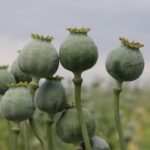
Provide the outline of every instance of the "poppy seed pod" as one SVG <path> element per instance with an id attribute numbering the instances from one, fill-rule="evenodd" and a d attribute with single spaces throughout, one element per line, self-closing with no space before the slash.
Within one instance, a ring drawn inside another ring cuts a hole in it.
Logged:
<path id="1" fill-rule="evenodd" d="M 37 106 L 40 110 L 48 113 L 48 114 L 60 112 L 64 110 L 67 104 L 67 100 L 64 87 L 62 85 L 59 77 L 55 77 L 55 78 L 48 79 L 40 86 L 35 95 L 35 102 Z"/>
<path id="2" fill-rule="evenodd" d="M 69 143 L 78 144 L 82 142 L 83 140 L 81 129 L 78 118 L 77 114 L 77 110 L 75 108 L 71 108 L 64 111 L 59 118 L 56 123 L 56 129 L 57 133 L 61 140 L 65 142 L 65 143 Z M 84 108 L 82 108 L 83 113 L 84 117 L 88 132 L 88 134 L 90 138 L 94 136 L 95 135 L 96 125 L 95 120 L 90 112 Z"/>
<path id="3" fill-rule="evenodd" d="M 8 84 L 15 83 L 16 82 L 14 77 L 12 73 L 11 73 L 7 70 L 8 66 L 0 66 L 0 94 L 2 95 L 10 88 L 6 85 Z"/>
<path id="4" fill-rule="evenodd" d="M 113 50 L 108 56 L 106 60 L 106 68 L 108 73 L 114 78 L 118 81 L 122 82 L 125 81 L 132 81 L 136 79 L 142 74 L 144 67 L 144 59 L 142 54 L 139 49 L 139 48 L 145 46 L 141 44 L 136 42 L 132 41 L 131 42 L 124 38 L 120 38 L 121 42 L 121 46 Z"/>
<path id="5" fill-rule="evenodd" d="M 73 72 L 74 73 L 81 73 L 86 70 L 91 68 L 96 63 L 98 56 L 98 54 L 97 47 L 93 41 L 87 34 L 87 32 L 91 29 L 87 28 L 69 28 L 68 30 L 70 33 L 66 39 L 63 42 L 60 47 L 59 55 L 60 57 L 60 61 L 63 67 Z"/>
<path id="6" fill-rule="evenodd" d="M 33 41 L 32 41 L 23 48 L 18 58 L 19 66 L 22 71 L 33 79 L 34 78 L 38 79 L 43 78 L 47 78 L 51 76 L 55 73 L 57 69 L 59 64 L 59 60 L 57 52 L 53 45 L 52 46 L 51 42 L 53 39 L 53 37 L 40 35 L 36 34 L 32 34 Z"/>
<path id="7" fill-rule="evenodd" d="M 12 84 L 8 90 L 4 95 L 1 100 L 1 112 L 3 117 L 11 121 L 18 122 L 24 121 L 25 120 L 31 118 L 33 114 L 35 109 L 33 99 L 33 97 L 28 88 L 26 82 L 25 84 L 21 83 L 17 83 L 19 84 Z"/>
<path id="8" fill-rule="evenodd" d="M 25 82 L 27 82 L 25 81 L 30 82 L 31 81 L 31 77 L 27 76 L 26 74 L 22 72 L 19 66 L 18 61 L 18 57 L 13 63 L 11 67 L 11 68 L 10 72 L 14 75 L 15 78 L 17 83 L 22 82 L 20 81 Z"/>
<path id="9" fill-rule="evenodd" d="M 91 141 L 92 150 L 110 150 L 108 143 L 102 138 L 98 136 L 95 136 L 91 138 L 90 143 Z M 85 150 L 85 146 L 83 142 L 81 145 L 81 146 L 83 149 L 84 150 Z"/>

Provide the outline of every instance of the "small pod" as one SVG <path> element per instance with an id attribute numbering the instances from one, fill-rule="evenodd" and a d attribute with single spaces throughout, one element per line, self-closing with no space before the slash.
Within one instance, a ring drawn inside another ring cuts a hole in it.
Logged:
<path id="1" fill-rule="evenodd" d="M 96 46 L 94 42 L 87 34 L 87 32 L 91 29 L 87 28 L 69 28 L 68 30 L 70 33 L 66 39 L 63 42 L 60 47 L 59 55 L 60 57 L 60 61 L 63 67 L 73 72 L 74 73 L 81 73 L 86 70 L 89 69 L 94 66 L 97 60 L 98 56 L 97 46 Z"/>
<path id="2" fill-rule="evenodd" d="M 22 86 L 19 82 L 19 84 L 14 84 L 10 85 L 10 86 L 9 90 L 5 93 L 1 100 L 1 110 L 2 116 L 8 120 L 20 123 L 20 122 L 30 118 L 32 117 L 34 112 L 35 108 L 33 100 L 33 97 L 28 88 L 22 84 Z"/>
<path id="3" fill-rule="evenodd" d="M 10 88 L 6 85 L 8 84 L 15 83 L 16 82 L 14 77 L 12 73 L 11 73 L 7 70 L 8 66 L 0 66 L 0 94 L 2 95 Z"/>
<path id="4" fill-rule="evenodd" d="M 19 66 L 18 61 L 18 57 L 13 63 L 11 67 L 10 73 L 11 72 L 13 74 L 15 78 L 17 83 L 22 82 L 27 82 L 25 81 L 30 82 L 31 82 L 31 77 L 27 76 L 26 74 L 22 72 Z"/>
<path id="5" fill-rule="evenodd" d="M 59 64 L 59 60 L 57 52 L 53 45 L 52 46 L 51 42 L 53 38 L 54 37 L 40 35 L 36 34 L 32 34 L 33 41 L 32 41 L 23 48 L 19 56 L 18 60 L 20 69 L 26 74 L 34 79 L 47 78 L 51 76 L 55 73 L 57 69 Z"/>
<path id="6" fill-rule="evenodd" d="M 106 60 L 106 68 L 108 73 L 114 78 L 118 81 L 122 82 L 125 81 L 132 81 L 136 79 L 142 74 L 144 67 L 144 59 L 142 54 L 139 49 L 139 48 L 145 46 L 141 44 L 136 42 L 132 41 L 131 42 L 124 38 L 120 38 L 121 42 L 121 46 L 113 50 L 108 56 Z"/>
<path id="7" fill-rule="evenodd" d="M 65 108 L 67 104 L 67 100 L 64 87 L 62 86 L 64 85 L 62 85 L 60 80 L 56 78 L 50 78 L 52 79 L 48 79 L 40 86 L 35 95 L 35 101 L 36 105 L 40 110 L 49 113 L 47 114 L 52 114 L 63 111 Z"/>
<path id="8" fill-rule="evenodd" d="M 56 128 L 57 134 L 63 142 L 67 143 L 78 144 L 82 142 L 83 140 L 81 129 L 78 118 L 77 114 L 77 110 L 75 108 L 71 108 L 64 111 L 59 118 L 56 123 Z M 86 124 L 89 137 L 91 138 L 95 135 L 96 125 L 95 120 L 92 115 L 87 109 L 83 108 L 82 109 L 85 121 Z"/>
<path id="9" fill-rule="evenodd" d="M 90 143 L 91 141 L 92 150 L 110 150 L 108 143 L 102 138 L 98 136 L 95 136 L 91 138 Z M 82 142 L 81 146 L 83 149 L 84 150 L 85 150 L 84 142 L 83 144 Z"/>

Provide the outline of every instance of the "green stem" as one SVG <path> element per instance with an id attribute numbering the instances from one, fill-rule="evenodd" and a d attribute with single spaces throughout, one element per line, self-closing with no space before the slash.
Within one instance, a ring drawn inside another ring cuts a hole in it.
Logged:
<path id="1" fill-rule="evenodd" d="M 44 143 L 41 137 L 41 135 L 38 131 L 37 127 L 36 126 L 35 120 L 32 116 L 32 118 L 29 118 L 29 124 L 35 136 L 39 141 L 41 145 L 43 150 L 46 149 L 44 147 Z M 34 77 L 32 77 L 32 82 L 30 83 L 34 85 L 31 87 L 29 87 L 29 89 L 33 97 L 34 100 L 35 93 L 38 87 L 39 81 L 39 79 Z M 34 101 L 33 102 L 34 104 Z"/>
<path id="2" fill-rule="evenodd" d="M 45 149 L 44 146 L 43 141 L 39 132 L 38 131 L 38 130 L 34 121 L 34 118 L 30 118 L 29 121 L 29 123 L 33 132 L 35 136 L 39 141 L 42 146 L 42 149 L 44 150 Z"/>
<path id="3" fill-rule="evenodd" d="M 23 133 L 25 146 L 25 150 L 30 150 L 29 141 L 28 127 L 27 121 L 26 120 L 23 124 Z"/>
<path id="4" fill-rule="evenodd" d="M 31 83 L 37 86 L 39 85 L 39 81 L 40 79 L 36 77 L 32 77 L 32 79 Z"/>
<path id="5" fill-rule="evenodd" d="M 122 90 L 122 82 L 118 82 L 117 80 L 117 85 L 114 89 L 114 106 L 115 120 L 118 133 L 120 144 L 121 150 L 125 150 L 126 148 L 125 149 L 125 144 L 123 134 L 122 127 L 120 119 L 120 112 L 119 101 L 119 97 Z"/>
<path id="6" fill-rule="evenodd" d="M 11 131 L 11 126 L 10 121 L 6 120 L 7 122 L 7 126 L 8 134 L 9 138 L 10 150 L 13 150 L 13 135 Z"/>
<path id="7" fill-rule="evenodd" d="M 19 124 L 15 124 L 15 128 L 14 126 L 11 130 L 13 137 L 13 150 L 19 150 L 19 146 L 18 139 L 20 131 L 20 129 Z"/>
<path id="8" fill-rule="evenodd" d="M 48 150 L 53 150 L 53 146 L 52 133 L 52 127 L 54 120 L 53 119 L 53 115 L 49 115 L 49 120 L 47 120 L 46 125 L 47 138 Z"/>
<path id="9" fill-rule="evenodd" d="M 88 133 L 87 128 L 83 114 L 82 108 L 81 105 L 81 89 L 82 81 L 81 74 L 75 74 L 75 76 L 73 80 L 75 87 L 75 99 L 76 107 L 77 111 L 80 124 L 83 138 L 85 144 L 86 150 L 91 150 L 90 140 L 89 137 Z"/>

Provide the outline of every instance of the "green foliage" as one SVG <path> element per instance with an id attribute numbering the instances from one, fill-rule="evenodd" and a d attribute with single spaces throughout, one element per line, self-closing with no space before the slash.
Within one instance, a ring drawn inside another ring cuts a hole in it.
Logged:
<path id="1" fill-rule="evenodd" d="M 149 101 L 150 93 L 150 88 L 145 85 L 141 88 L 137 86 L 131 86 L 124 85 L 120 103 L 121 105 L 121 120 L 123 124 L 124 133 L 128 139 L 126 142 L 128 149 L 137 150 L 149 150 L 150 144 L 149 145 L 150 129 L 149 127 L 150 123 L 149 115 L 150 117 L 150 105 Z M 99 79 L 91 85 L 87 87 L 83 87 L 82 94 L 83 105 L 90 110 L 93 114 L 96 120 L 97 124 L 97 134 L 106 140 L 109 144 L 111 150 L 119 150 L 117 134 L 115 125 L 114 120 L 113 108 L 112 89 L 112 84 L 110 83 L 107 85 L 103 86 L 103 82 L 102 84 Z M 8 137 L 6 121 L 0 116 L 0 149 L 4 150 L 8 150 Z M 61 141 L 56 134 L 55 124 L 52 126 L 53 130 L 53 140 L 55 149 L 68 150 L 74 150 L 72 144 L 66 144 Z M 45 114 L 37 110 L 34 116 L 36 120 L 38 128 L 42 134 L 44 134 L 45 128 L 45 121 L 47 117 Z M 35 137 L 30 127 L 28 127 L 30 146 L 32 149 L 41 150 L 41 146 L 39 142 Z M 69 83 L 67 90 L 70 102 L 68 103 L 72 104 L 74 98 L 74 93 L 70 87 L 73 86 Z M 21 132 L 20 137 L 21 150 L 24 150 L 23 139 L 22 133 Z M 54 120 L 56 120 L 59 115 L 58 113 Z"/>

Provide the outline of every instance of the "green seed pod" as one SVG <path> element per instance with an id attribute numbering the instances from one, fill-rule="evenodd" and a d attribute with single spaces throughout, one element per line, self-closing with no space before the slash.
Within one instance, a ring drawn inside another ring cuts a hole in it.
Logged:
<path id="1" fill-rule="evenodd" d="M 70 33 L 69 35 L 61 45 L 59 53 L 60 59 L 60 61 L 63 67 L 73 72 L 74 73 L 81 73 L 86 70 L 91 68 L 96 62 L 98 57 L 98 53 L 97 48 L 95 44 L 91 38 L 87 35 L 87 32 L 91 29 L 87 28 L 79 28 L 81 29 L 75 28 L 69 28 Z"/>
<path id="2" fill-rule="evenodd" d="M 14 77 L 12 73 L 11 73 L 7 70 L 8 66 L 0 66 L 0 94 L 2 95 L 10 88 L 6 85 L 8 84 L 15 83 L 16 82 Z"/>
<path id="3" fill-rule="evenodd" d="M 51 78 L 50 80 L 48 79 L 40 86 L 36 93 L 35 98 L 35 102 L 37 106 L 40 110 L 49 113 L 47 114 L 51 114 L 63 111 L 65 108 L 67 104 L 67 100 L 65 92 L 65 90 L 59 79 L 59 78 L 55 77 L 57 78 Z"/>
<path id="4" fill-rule="evenodd" d="M 93 138 L 92 136 L 90 143 L 91 141 L 92 150 L 110 150 L 108 143 L 102 138 L 98 136 L 94 136 Z M 83 142 L 81 145 L 81 146 L 83 149 L 84 150 L 85 150 L 85 146 Z"/>
<path id="5" fill-rule="evenodd" d="M 121 42 L 121 46 L 116 49 L 113 50 L 108 56 L 106 60 L 106 68 L 109 74 L 118 81 L 132 81 L 136 79 L 142 74 L 144 67 L 144 59 L 141 52 L 140 52 L 139 48 L 145 46 L 141 44 L 136 42 L 132 41 L 131 42 L 124 38 L 120 38 Z"/>
<path id="6" fill-rule="evenodd" d="M 81 129 L 78 118 L 76 109 L 75 108 L 71 108 L 64 111 L 59 118 L 56 123 L 56 130 L 58 135 L 63 142 L 68 143 L 78 144 L 82 142 L 83 140 Z M 87 126 L 88 134 L 90 138 L 94 136 L 95 135 L 96 125 L 95 121 L 92 115 L 89 111 L 84 108 L 82 108 L 83 113 L 86 125 Z"/>
<path id="7" fill-rule="evenodd" d="M 11 67 L 11 70 L 10 70 L 12 74 L 13 74 L 15 78 L 17 83 L 21 82 L 22 81 L 23 82 L 28 81 L 26 82 L 31 82 L 31 77 L 27 76 L 26 74 L 22 72 L 19 66 L 18 61 L 18 57 L 13 63 Z"/>
<path id="8" fill-rule="evenodd" d="M 33 97 L 28 88 L 26 85 L 27 84 L 12 84 L 9 89 L 4 95 L 1 100 L 1 112 L 3 117 L 11 121 L 18 122 L 19 122 L 23 121 L 32 117 L 35 109 L 33 99 Z"/>
<path id="9" fill-rule="evenodd" d="M 59 60 L 57 52 L 53 45 L 50 42 L 52 41 L 53 37 L 48 36 L 44 37 L 43 35 L 33 34 L 32 33 L 32 37 L 34 40 L 25 46 L 21 52 L 18 59 L 19 65 L 21 70 L 26 74 L 32 77 L 32 79 L 34 78 L 38 79 L 43 78 L 47 78 L 51 76 L 55 73 L 57 69 L 59 64 Z"/>
<path id="10" fill-rule="evenodd" d="M 92 146 L 92 150 L 110 150 L 108 143 L 102 138 L 98 136 L 94 136 L 91 140 Z"/>

